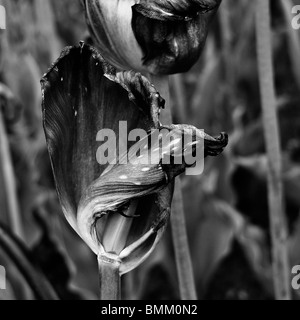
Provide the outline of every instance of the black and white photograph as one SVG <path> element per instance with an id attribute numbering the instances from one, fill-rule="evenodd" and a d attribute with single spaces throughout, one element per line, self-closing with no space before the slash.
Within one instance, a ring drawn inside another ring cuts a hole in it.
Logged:
<path id="1" fill-rule="evenodd" d="M 300 300 L 300 0 L 0 0 L 0 301 L 92 300 L 96 316 L 141 317 L 162 315 L 203 317 L 202 301 L 221 300 Z M 73 303 L 68 306 L 74 311 L 80 306 Z"/>

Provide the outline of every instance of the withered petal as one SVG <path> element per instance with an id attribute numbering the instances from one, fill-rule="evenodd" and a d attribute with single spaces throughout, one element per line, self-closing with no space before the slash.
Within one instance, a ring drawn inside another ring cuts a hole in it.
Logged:
<path id="1" fill-rule="evenodd" d="M 136 217 L 130 226 L 130 231 L 120 255 L 122 262 L 121 273 L 127 272 L 141 262 L 148 256 L 163 233 L 170 210 L 173 192 L 173 181 L 169 180 L 163 168 L 155 165 L 143 170 L 138 166 L 117 164 L 113 166 L 99 164 L 96 159 L 97 150 L 102 143 L 95 140 L 100 129 L 112 129 L 119 138 L 119 121 L 127 121 L 128 131 L 138 128 L 148 130 L 160 128 L 159 114 L 164 105 L 164 101 L 150 82 L 140 74 L 132 71 L 116 73 L 115 69 L 105 61 L 96 49 L 81 42 L 79 46 L 66 48 L 41 81 L 43 96 L 43 117 L 45 134 L 55 180 L 58 193 L 64 213 L 68 221 L 96 254 L 103 253 L 104 248 L 101 244 L 101 237 L 111 215 L 104 212 L 109 211 L 115 214 L 119 208 L 132 200 L 139 200 L 136 209 Z M 227 135 L 222 135 L 216 139 L 205 135 L 204 146 L 207 155 L 216 155 L 221 152 L 227 143 Z M 181 168 L 174 170 L 172 179 L 181 172 Z M 135 142 L 130 142 L 128 148 L 132 147 Z M 177 125 L 178 129 L 187 125 Z M 122 156 L 117 154 L 116 159 Z M 97 218 L 100 222 L 98 227 Z"/>
<path id="2" fill-rule="evenodd" d="M 141 47 L 143 52 L 143 63 L 152 74 L 168 74 L 186 72 L 193 66 L 200 56 L 206 40 L 210 23 L 216 12 L 222 0 L 201 1 L 195 0 L 176 1 L 172 0 L 157 1 L 144 1 L 132 7 L 133 14 L 132 21 L 132 28 L 137 41 Z"/>
<path id="3" fill-rule="evenodd" d="M 42 106 L 44 127 L 48 149 L 58 193 L 64 213 L 67 219 L 74 229 L 78 232 L 76 216 L 78 203 L 82 195 L 91 183 L 100 176 L 107 166 L 100 166 L 96 159 L 96 154 L 101 142 L 96 141 L 97 132 L 104 128 L 111 129 L 119 136 L 119 121 L 127 121 L 128 129 L 140 128 L 146 130 L 157 127 L 159 110 L 163 105 L 163 101 L 157 93 L 154 87 L 142 75 L 131 72 L 116 73 L 115 69 L 105 61 L 96 49 L 81 42 L 78 47 L 67 47 L 41 80 L 43 96 Z"/>
<path id="4" fill-rule="evenodd" d="M 87 235 L 86 242 L 91 235 L 95 241 L 101 243 L 104 230 L 103 226 L 106 224 L 106 219 L 110 219 L 109 214 L 119 214 L 133 201 L 139 200 L 139 204 L 136 210 L 134 219 L 130 221 L 131 227 L 135 231 L 128 234 L 132 235 L 125 245 L 129 246 L 139 240 L 149 229 L 153 221 L 160 219 L 162 214 L 170 205 L 163 207 L 160 203 L 169 196 L 162 197 L 164 190 L 168 189 L 168 185 L 173 182 L 175 177 L 184 172 L 188 166 L 194 165 L 184 163 L 184 155 L 183 151 L 187 145 L 184 140 L 184 135 L 190 135 L 190 138 L 186 143 L 202 141 L 203 156 L 215 156 L 222 152 L 228 142 L 228 138 L 226 134 L 221 134 L 220 137 L 214 138 L 190 125 L 172 125 L 170 126 L 161 126 L 162 131 L 154 131 L 158 134 L 150 133 L 134 145 L 133 152 L 131 149 L 121 156 L 116 164 L 109 166 L 105 172 L 89 186 L 80 201 L 78 211 L 78 220 L 80 220 L 81 233 Z M 161 149 L 159 135 L 163 135 L 164 130 L 171 140 L 164 140 L 163 150 Z M 169 164 L 163 164 L 161 160 L 168 154 L 171 156 Z M 139 155 L 132 163 L 129 158 L 139 150 Z M 180 164 L 176 164 L 173 160 L 174 156 L 183 158 Z M 121 164 L 120 160 L 124 160 L 124 156 L 130 160 L 125 164 Z M 152 153 L 153 150 L 157 150 L 157 154 Z M 155 201 L 156 196 L 161 201 Z M 165 225 L 159 223 L 160 228 Z M 158 204 L 159 210 L 157 209 L 155 204 Z M 196 144 L 194 144 L 194 150 L 196 150 Z M 99 224 L 95 223 L 99 218 Z M 194 132 L 188 133 L 190 129 Z M 173 150 L 172 146 L 177 146 Z M 177 153 L 173 152 L 180 149 Z"/>

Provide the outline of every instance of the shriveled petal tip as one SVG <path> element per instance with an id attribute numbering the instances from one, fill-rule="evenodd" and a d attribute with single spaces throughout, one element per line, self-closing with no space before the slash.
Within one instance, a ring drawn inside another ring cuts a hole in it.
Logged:
<path id="1" fill-rule="evenodd" d="M 228 134 L 224 132 L 223 132 L 217 137 L 213 138 L 207 135 L 205 137 L 204 144 L 205 152 L 205 156 L 216 156 L 220 154 L 228 144 Z"/>
<path id="2" fill-rule="evenodd" d="M 146 17 L 153 19 L 164 21 L 187 21 L 194 18 L 199 14 L 207 13 L 208 12 L 217 9 L 221 2 L 221 0 L 161 0 L 155 0 L 151 1 L 145 0 L 141 0 L 139 3 L 133 6 L 133 10 L 135 10 Z"/>
<path id="3" fill-rule="evenodd" d="M 154 86 L 150 83 L 148 79 L 140 74 L 133 71 L 126 71 L 122 72 L 118 72 L 116 76 L 114 81 L 118 82 L 124 88 L 129 92 L 128 98 L 146 115 L 151 126 L 149 126 L 148 130 L 159 127 L 159 118 L 160 112 L 165 106 L 165 101 L 160 95 Z"/>
<path id="4" fill-rule="evenodd" d="M 164 102 L 150 82 L 142 76 L 133 72 L 116 73 L 115 69 L 105 61 L 96 49 L 81 42 L 79 46 L 65 48 L 60 57 L 43 77 L 41 81 L 43 97 L 42 105 L 44 128 L 47 144 L 57 189 L 63 211 L 72 227 L 78 232 L 77 219 L 77 209 L 80 198 L 90 184 L 99 177 L 108 165 L 99 165 L 96 158 L 97 151 L 103 142 L 95 140 L 100 129 L 112 129 L 119 136 L 119 121 L 126 121 L 129 129 L 140 128 L 147 131 L 158 126 L 158 116 Z"/>

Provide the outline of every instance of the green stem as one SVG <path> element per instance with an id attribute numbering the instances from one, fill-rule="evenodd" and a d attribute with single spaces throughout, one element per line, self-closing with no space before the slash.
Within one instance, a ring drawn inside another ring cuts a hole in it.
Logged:
<path id="1" fill-rule="evenodd" d="M 276 113 L 276 103 L 274 79 L 274 75 L 272 61 L 272 54 L 270 12 L 270 2 L 267 0 L 256 0 L 256 30 L 257 44 L 258 64 L 262 106 L 264 129 L 266 144 L 268 163 L 268 198 L 272 246 L 273 276 L 275 295 L 276 299 L 283 300 L 287 300 L 291 298 L 289 274 L 290 276 L 290 271 L 288 259 L 287 240 L 287 229 L 285 216 L 282 179 L 282 163 L 280 145 L 280 138 L 278 121 Z"/>
<path id="2" fill-rule="evenodd" d="M 181 186 L 181 182 L 179 178 L 177 178 L 175 186 L 172 209 L 171 220 L 171 224 L 172 236 L 175 254 L 179 285 L 181 300 L 196 300 L 197 298 L 194 277 L 191 257 L 188 242 L 182 195 Z M 165 76 L 159 77 L 151 75 L 150 78 L 162 97 L 166 100 L 166 108 L 161 115 L 161 122 L 165 124 L 172 124 L 172 115 L 169 100 L 169 77 Z"/>
<path id="3" fill-rule="evenodd" d="M 100 293 L 100 300 L 121 300 L 121 278 L 119 270 L 120 266 L 120 262 L 113 257 L 111 258 L 103 255 L 99 255 L 98 258 L 99 281 Z"/>

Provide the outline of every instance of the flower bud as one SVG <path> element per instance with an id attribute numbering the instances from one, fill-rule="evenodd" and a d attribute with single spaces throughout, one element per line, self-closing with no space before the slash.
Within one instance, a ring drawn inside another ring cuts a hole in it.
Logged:
<path id="1" fill-rule="evenodd" d="M 109 62 L 121 69 L 133 69 L 144 73 L 161 74 L 170 74 L 188 71 L 199 58 L 205 43 L 210 23 L 220 4 L 221 0 L 111 0 L 84 0 L 87 22 L 95 43 Z"/>

